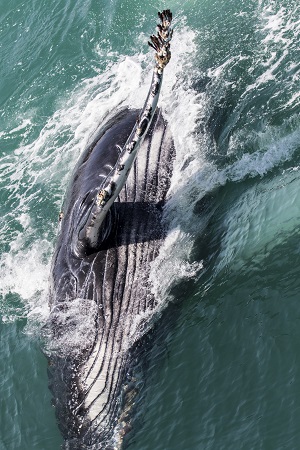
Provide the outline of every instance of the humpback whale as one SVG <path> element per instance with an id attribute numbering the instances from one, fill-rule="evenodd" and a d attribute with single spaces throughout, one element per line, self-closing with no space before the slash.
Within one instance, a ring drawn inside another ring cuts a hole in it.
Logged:
<path id="1" fill-rule="evenodd" d="M 50 313 L 45 332 L 47 342 L 45 351 L 49 361 L 49 381 L 59 426 L 65 441 L 64 446 L 68 449 L 121 449 L 123 437 L 131 427 L 130 416 L 138 386 L 131 371 L 139 344 L 151 326 L 151 318 L 156 308 L 157 300 L 152 292 L 149 277 L 151 263 L 155 260 L 166 235 L 166 227 L 163 220 L 163 208 L 169 188 L 175 149 L 169 127 L 157 106 L 164 70 L 171 57 L 170 49 L 172 13 L 168 9 L 158 13 L 160 20 L 156 35 L 151 36 L 149 44 L 155 51 L 155 62 L 152 81 L 144 106 L 141 111 L 124 108 L 108 118 L 100 128 L 95 138 L 84 151 L 77 164 L 65 199 L 60 219 L 60 229 L 52 263 L 49 298 Z"/>

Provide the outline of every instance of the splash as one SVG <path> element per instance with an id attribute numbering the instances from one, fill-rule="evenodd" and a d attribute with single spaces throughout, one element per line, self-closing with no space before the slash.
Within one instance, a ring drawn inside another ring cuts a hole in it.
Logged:
<path id="1" fill-rule="evenodd" d="M 238 73 L 233 69 L 248 61 L 245 56 L 231 55 L 219 67 L 209 68 L 206 73 L 200 73 L 195 59 L 197 51 L 197 33 L 188 27 L 183 19 L 178 25 L 173 40 L 172 59 L 167 69 L 161 93 L 160 106 L 171 127 L 176 149 L 176 155 L 168 202 L 165 209 L 165 218 L 169 223 L 170 231 L 157 259 L 152 266 L 151 277 L 153 290 L 161 305 L 166 305 L 169 290 L 179 279 L 196 277 L 203 267 L 203 262 L 190 261 L 195 235 L 205 229 L 207 218 L 195 218 L 194 209 L 197 202 L 207 194 L 230 181 L 239 182 L 252 177 L 262 177 L 284 162 L 289 161 L 298 149 L 299 132 L 296 112 L 293 123 L 270 126 L 263 121 L 260 130 L 249 132 L 249 127 L 244 128 L 240 117 L 245 118 L 251 95 L 266 83 L 267 72 L 274 74 L 286 60 L 258 57 L 258 62 L 249 67 L 255 81 L 244 86 L 235 108 L 223 128 L 219 142 L 214 141 L 207 119 L 213 112 L 221 97 L 241 85 L 241 80 L 231 78 Z M 2 276 L 1 295 L 1 314 L 13 320 L 20 317 L 30 318 L 39 314 L 42 322 L 47 314 L 47 294 L 51 255 L 56 232 L 56 219 L 73 168 L 82 151 L 90 141 L 101 123 L 119 108 L 125 106 L 141 108 L 149 86 L 152 56 L 150 52 L 136 54 L 130 57 L 113 53 L 106 71 L 84 80 L 78 85 L 77 89 L 58 102 L 56 112 L 46 120 L 36 137 L 31 131 L 34 127 L 34 116 L 22 118 L 20 125 L 1 133 L 2 140 L 19 133 L 20 144 L 13 154 L 7 155 L 1 160 L 1 170 L 7 182 L 5 189 L 5 208 L 0 239 L 7 244 L 0 258 Z M 264 33 L 263 42 L 271 56 L 272 45 L 282 45 L 284 54 L 287 43 L 284 39 L 283 24 L 292 31 L 298 30 L 298 22 L 286 20 L 283 9 L 272 18 L 270 10 L 262 10 L 266 18 L 261 19 L 260 32 Z M 10 302 L 9 295 L 14 295 L 21 299 L 23 306 L 15 313 L 13 304 L 9 314 L 5 314 Z M 220 142 L 223 146 L 228 137 L 225 164 L 217 159 Z M 298 94 L 292 91 L 284 105 L 294 108 L 298 101 Z M 192 86 L 200 78 L 208 80 L 206 89 L 198 90 Z M 298 61 L 288 65 L 291 77 L 298 76 Z M 280 28 L 283 39 L 275 39 Z M 95 53 L 101 51 L 95 46 Z"/>
<path id="2" fill-rule="evenodd" d="M 56 223 L 66 186 L 73 168 L 81 152 L 92 138 L 101 123 L 118 109 L 124 106 L 138 107 L 142 105 L 149 86 L 149 70 L 152 66 L 152 51 L 146 54 L 141 53 L 130 57 L 118 55 L 117 60 L 110 63 L 106 71 L 83 81 L 69 97 L 61 99 L 57 104 L 57 111 L 48 118 L 38 133 L 33 133 L 34 117 L 23 118 L 21 124 L 12 130 L 7 130 L 2 133 L 3 139 L 12 134 L 20 134 L 20 144 L 14 152 L 4 157 L 1 162 L 1 170 L 7 182 L 5 188 L 6 205 L 3 221 L 6 225 L 2 229 L 1 240 L 7 244 L 0 258 L 2 275 L 1 296 L 1 315 L 10 305 L 10 294 L 18 297 L 23 305 L 20 310 L 13 312 L 9 315 L 11 320 L 25 317 L 30 321 L 33 316 L 37 319 L 38 313 L 42 324 L 47 314 L 47 295 L 51 256 L 57 227 Z M 164 110 L 173 108 L 172 90 L 178 81 L 185 62 L 184 55 L 190 47 L 193 33 L 186 29 L 177 32 L 175 44 L 179 51 L 178 55 L 165 78 L 167 82 L 162 95 L 162 105 Z M 4 320 L 8 320 L 8 315 L 4 315 Z"/>
<path id="3" fill-rule="evenodd" d="M 259 37 L 255 48 L 251 48 L 252 56 L 240 53 L 227 56 L 219 66 L 209 68 L 205 74 L 195 73 L 196 35 L 188 30 L 190 44 L 184 51 L 186 56 L 180 55 L 182 72 L 190 71 L 188 79 L 174 70 L 170 90 L 164 93 L 163 102 L 165 114 L 171 125 L 176 147 L 176 157 L 169 199 L 164 213 L 170 225 L 170 231 L 157 259 L 153 263 L 152 277 L 153 289 L 158 297 L 166 298 L 171 287 L 182 278 L 197 277 L 203 269 L 203 262 L 191 261 L 194 238 L 204 232 L 208 216 L 199 217 L 193 213 L 198 201 L 229 182 L 241 183 L 254 178 L 262 179 L 276 170 L 284 170 L 299 153 L 299 114 L 297 107 L 299 95 L 295 90 L 295 81 L 299 76 L 299 65 L 293 50 L 298 45 L 299 23 L 292 11 L 283 8 L 276 10 L 275 3 L 271 2 L 265 7 L 259 6 L 256 32 Z M 236 221 L 225 218 L 231 225 L 222 244 L 223 267 L 234 262 L 240 253 L 234 244 L 236 233 L 235 224 L 239 214 L 247 224 L 247 214 L 254 214 L 255 200 L 251 212 L 242 204 L 250 202 L 243 197 L 235 214 Z M 282 224 L 274 216 L 276 206 L 270 213 L 269 219 L 275 227 L 270 227 L 269 232 L 261 233 L 260 244 L 256 245 L 255 236 L 244 242 L 250 252 L 263 248 L 263 242 L 278 242 L 275 238 Z M 206 89 L 198 91 L 192 88 L 192 79 L 206 79 Z M 220 130 L 218 135 L 211 125 L 211 118 L 220 120 Z M 289 110 L 289 119 L 282 118 L 282 111 Z M 262 197 L 262 203 L 266 206 L 268 198 Z M 290 227 L 295 225 L 295 221 L 289 221 Z M 232 102 L 231 110 L 225 108 Z M 274 204 L 280 204 L 275 197 Z M 293 205 L 290 210 L 296 213 Z M 216 266 L 215 273 L 220 270 Z"/>

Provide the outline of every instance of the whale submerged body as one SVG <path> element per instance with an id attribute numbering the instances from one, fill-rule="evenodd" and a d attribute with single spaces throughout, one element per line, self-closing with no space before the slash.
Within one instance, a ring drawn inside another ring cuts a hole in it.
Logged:
<path id="1" fill-rule="evenodd" d="M 134 402 L 136 384 L 131 376 L 131 369 L 139 342 L 151 324 L 151 317 L 157 306 L 149 279 L 151 264 L 157 256 L 166 234 L 166 230 L 162 219 L 163 209 L 170 183 L 174 153 L 174 146 L 169 127 L 159 110 L 155 112 L 162 76 L 162 71 L 168 60 L 160 68 L 156 67 L 150 91 L 143 111 L 125 109 L 120 111 L 103 125 L 94 140 L 83 153 L 76 167 L 64 205 L 60 231 L 53 260 L 50 293 L 51 311 L 47 328 L 50 337 L 48 350 L 50 382 L 60 428 L 65 439 L 66 448 L 72 449 L 97 448 L 119 448 L 122 437 L 130 427 L 129 412 Z M 154 36 L 153 42 L 158 55 L 160 50 L 168 50 L 170 36 L 157 44 Z M 165 33 L 171 22 L 170 11 L 164 11 L 161 16 Z M 140 146 L 137 159 L 131 157 L 135 146 Z M 131 158 L 131 168 L 126 166 L 127 158 Z"/>

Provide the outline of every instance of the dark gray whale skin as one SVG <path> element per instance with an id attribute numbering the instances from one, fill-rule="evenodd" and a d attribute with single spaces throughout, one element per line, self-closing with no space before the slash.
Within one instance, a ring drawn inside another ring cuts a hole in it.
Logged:
<path id="1" fill-rule="evenodd" d="M 102 127 L 93 143 L 84 151 L 75 169 L 64 205 L 60 231 L 52 264 L 50 299 L 51 312 L 47 327 L 48 340 L 59 344 L 48 350 L 50 382 L 59 425 L 65 440 L 65 449 L 102 449 L 119 448 L 122 437 L 130 427 L 130 411 L 135 391 L 134 381 L 129 377 L 134 350 L 147 330 L 156 307 L 156 300 L 152 294 L 149 279 L 150 265 L 157 256 L 166 234 L 163 218 L 163 208 L 169 187 L 175 149 L 169 127 L 158 110 L 153 119 L 125 185 L 110 210 L 102 226 L 97 248 L 90 248 L 82 235 L 79 224 L 84 213 L 91 207 L 93 199 L 107 176 L 118 160 L 120 150 L 124 145 L 137 119 L 139 111 L 126 109 L 117 114 Z M 76 326 L 84 326 L 85 314 L 89 317 L 89 329 L 83 331 L 79 350 L 71 351 L 58 348 L 67 332 L 70 340 L 77 333 Z"/>

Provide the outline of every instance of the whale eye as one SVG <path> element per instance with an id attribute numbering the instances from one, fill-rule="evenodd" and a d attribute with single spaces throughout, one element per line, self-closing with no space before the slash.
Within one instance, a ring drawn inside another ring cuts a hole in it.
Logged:
<path id="1" fill-rule="evenodd" d="M 77 217 L 75 220 L 75 225 L 74 230 L 80 240 L 80 234 L 83 229 L 84 229 L 89 216 L 90 211 L 93 205 L 96 194 L 96 192 L 88 192 L 82 199 L 78 208 L 78 212 Z"/>

